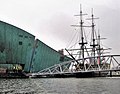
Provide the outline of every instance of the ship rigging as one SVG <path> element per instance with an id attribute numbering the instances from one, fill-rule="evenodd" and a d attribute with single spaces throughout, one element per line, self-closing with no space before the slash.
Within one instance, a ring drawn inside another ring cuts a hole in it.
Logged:
<path id="1" fill-rule="evenodd" d="M 85 77 L 102 76 L 107 76 L 110 71 L 110 76 L 111 76 L 113 71 L 120 71 L 120 64 L 117 59 L 117 57 L 120 57 L 120 55 L 105 55 L 105 50 L 110 50 L 110 48 L 105 48 L 101 46 L 101 39 L 105 39 L 103 38 L 101 38 L 99 30 L 97 35 L 97 32 L 95 30 L 95 19 L 100 19 L 95 17 L 94 18 L 93 10 L 92 8 L 91 17 L 86 19 L 91 21 L 91 24 L 89 25 L 84 25 L 84 23 L 83 16 L 88 15 L 82 12 L 82 8 L 80 4 L 80 11 L 79 15 L 75 15 L 75 16 L 79 16 L 80 23 L 77 25 L 70 25 L 74 27 L 79 27 L 80 34 L 78 35 L 80 36 L 77 46 L 78 44 L 78 48 L 71 48 L 69 49 L 65 48 L 66 51 L 72 59 L 72 60 L 64 62 L 59 64 L 55 64 L 55 65 L 40 71 L 37 73 L 32 73 L 32 77 L 67 77 L 74 77 L 72 76 L 79 77 Z M 91 28 L 91 42 L 87 41 L 85 33 L 84 28 Z M 111 65 L 114 65 L 114 67 L 111 67 Z"/>

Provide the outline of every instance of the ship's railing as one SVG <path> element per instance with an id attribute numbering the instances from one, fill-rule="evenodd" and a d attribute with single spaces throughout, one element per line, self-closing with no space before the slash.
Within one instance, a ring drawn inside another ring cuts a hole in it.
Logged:
<path id="1" fill-rule="evenodd" d="M 96 71 L 109 70 L 120 69 L 120 62 L 117 61 L 120 61 L 120 55 L 103 55 L 105 56 L 88 57 L 84 58 L 84 63 L 85 61 L 84 68 L 80 68 L 76 69 L 75 64 L 76 66 L 76 60 L 72 60 L 57 64 L 54 65 L 48 68 L 42 70 L 37 73 L 33 73 L 36 75 L 43 74 L 49 74 L 64 73 L 69 73 L 83 71 Z M 79 63 L 80 65 L 83 61 L 83 59 L 77 59 L 77 60 Z M 96 64 L 95 66 L 92 60 L 92 59 L 95 59 L 96 63 Z M 75 68 L 72 68 L 73 67 Z"/>

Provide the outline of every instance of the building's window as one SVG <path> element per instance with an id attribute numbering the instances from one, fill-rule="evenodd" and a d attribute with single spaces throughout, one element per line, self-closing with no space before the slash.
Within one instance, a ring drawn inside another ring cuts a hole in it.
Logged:
<path id="1" fill-rule="evenodd" d="M 28 36 L 25 36 L 25 38 L 28 38 Z"/>
<path id="2" fill-rule="evenodd" d="M 29 43 L 28 46 L 31 46 L 31 43 Z"/>
<path id="3" fill-rule="evenodd" d="M 22 45 L 22 41 L 19 41 L 19 45 Z"/>
<path id="4" fill-rule="evenodd" d="M 19 35 L 19 37 L 23 37 L 23 35 Z"/>

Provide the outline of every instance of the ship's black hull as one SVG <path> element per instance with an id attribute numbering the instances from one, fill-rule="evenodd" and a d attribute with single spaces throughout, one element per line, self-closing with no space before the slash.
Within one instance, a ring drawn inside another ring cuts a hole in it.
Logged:
<path id="1" fill-rule="evenodd" d="M 72 77 L 81 78 L 85 78 L 98 77 L 106 77 L 108 73 L 104 72 L 97 72 L 91 71 L 89 72 L 80 72 L 68 73 L 64 73 L 52 74 L 38 75 L 30 76 L 33 78 L 65 78 Z"/>

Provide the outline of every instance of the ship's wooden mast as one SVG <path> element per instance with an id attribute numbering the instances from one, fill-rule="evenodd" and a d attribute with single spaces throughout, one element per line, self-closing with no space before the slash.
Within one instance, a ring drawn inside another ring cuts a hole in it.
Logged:
<path id="1" fill-rule="evenodd" d="M 80 27 L 80 34 L 81 36 L 79 42 L 80 47 L 79 51 L 81 51 L 81 54 L 79 54 L 79 59 L 82 55 L 82 59 L 83 69 L 86 70 L 85 65 L 85 59 L 84 61 L 85 55 L 84 57 L 85 50 L 84 52 L 85 48 L 85 44 L 87 44 L 87 41 L 86 43 L 84 39 L 86 38 L 84 38 L 83 27 L 91 27 L 89 26 L 83 26 L 83 22 L 84 24 L 83 20 L 83 16 L 88 14 L 83 14 L 82 11 L 82 7 L 80 3 L 80 14 L 74 16 L 79 16 L 80 18 L 80 24 L 78 25 L 73 25 L 71 26 Z M 72 58 L 74 57 L 70 55 Z M 80 43 L 80 41 L 81 41 L 81 42 Z M 68 52 L 68 51 L 67 50 L 67 52 Z"/>
<path id="2" fill-rule="evenodd" d="M 86 19 L 88 20 L 91 20 L 92 33 L 92 44 L 89 45 L 92 47 L 93 55 L 95 57 L 96 46 L 97 46 L 99 45 L 95 43 L 96 39 L 95 41 L 95 27 L 94 20 L 99 18 L 94 18 L 93 10 L 92 8 L 92 13 L 91 18 Z M 94 61 L 93 62 L 95 66 L 96 64 L 95 58 L 93 59 Z"/>
<path id="3" fill-rule="evenodd" d="M 82 8 L 80 4 L 80 25 L 81 37 L 81 42 L 79 42 L 79 44 L 81 47 L 82 55 L 83 61 L 82 62 L 84 66 L 84 71 L 85 69 L 85 65 L 84 58 L 84 54 L 85 44 L 86 44 L 88 43 L 84 41 L 83 28 L 83 20 L 82 16 L 85 15 L 87 15 L 82 13 Z"/>

